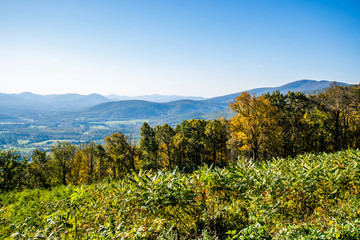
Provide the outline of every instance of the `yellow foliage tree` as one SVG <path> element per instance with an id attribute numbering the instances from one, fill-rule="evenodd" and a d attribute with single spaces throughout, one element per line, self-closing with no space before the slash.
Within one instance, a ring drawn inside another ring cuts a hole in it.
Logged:
<path id="1" fill-rule="evenodd" d="M 83 168 L 87 159 L 85 154 L 82 150 L 78 150 L 75 155 L 74 158 L 72 165 L 71 174 L 72 184 L 80 184 L 84 183 L 83 180 L 83 176 L 82 176 L 84 171 Z"/>
<path id="2" fill-rule="evenodd" d="M 238 114 L 231 119 L 230 125 L 233 135 L 240 144 L 240 151 L 244 153 L 244 155 L 253 158 L 255 161 L 261 157 L 266 158 L 274 156 L 281 146 L 281 139 L 279 136 L 282 130 L 278 123 L 278 116 L 279 112 L 277 107 L 271 105 L 270 101 L 263 95 L 258 97 L 254 95 L 252 97 L 248 92 L 244 92 L 236 98 L 234 102 L 230 104 L 230 109 L 231 109 Z"/>

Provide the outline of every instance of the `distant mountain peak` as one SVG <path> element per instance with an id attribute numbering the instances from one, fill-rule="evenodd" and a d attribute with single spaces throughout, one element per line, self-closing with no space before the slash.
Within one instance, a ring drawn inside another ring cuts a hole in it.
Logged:
<path id="1" fill-rule="evenodd" d="M 3 110 L 8 109 L 11 111 L 27 110 L 43 112 L 49 111 L 72 110 L 92 106 L 97 104 L 111 101 L 111 100 L 101 95 L 97 94 L 83 95 L 71 93 L 63 94 L 58 94 L 40 95 L 29 92 L 25 92 L 17 94 L 0 94 L 0 108 Z"/>
<path id="2" fill-rule="evenodd" d="M 271 93 L 277 90 L 281 92 L 286 94 L 289 91 L 306 93 L 307 92 L 314 92 L 322 90 L 328 88 L 332 83 L 333 85 L 334 81 L 322 80 L 319 81 L 315 80 L 301 79 L 303 80 L 299 80 L 288 83 L 278 87 L 271 87 L 257 88 L 245 91 L 246 92 L 248 92 L 252 94 L 260 95 L 265 94 L 269 92 Z M 235 93 L 223 96 L 213 98 L 206 100 L 211 102 L 226 103 L 233 101 L 234 98 L 242 93 L 243 92 L 237 92 L 239 93 Z M 343 85 L 349 85 L 349 84 L 342 82 L 337 82 L 338 84 Z"/>
<path id="3" fill-rule="evenodd" d="M 138 111 L 148 111 L 152 108 L 141 108 L 145 103 L 144 101 L 156 103 L 169 103 L 168 108 L 175 106 L 182 111 L 190 113 L 188 109 L 199 111 L 203 113 L 207 111 L 211 112 L 210 108 L 218 110 L 227 108 L 227 104 L 232 101 L 237 96 L 241 94 L 240 92 L 208 99 L 200 97 L 192 97 L 173 95 L 163 95 L 157 94 L 134 97 L 128 97 L 113 95 L 106 97 L 96 93 L 84 95 L 74 93 L 62 94 L 40 95 L 29 92 L 24 92 L 19 94 L 10 94 L 0 93 L 0 107 L 4 113 L 8 112 L 13 113 L 30 110 L 35 112 L 62 111 L 78 110 L 94 106 L 99 106 L 99 104 L 115 101 L 119 101 L 128 100 L 127 105 L 136 103 Z M 330 86 L 334 81 L 321 80 L 321 81 L 302 79 L 276 87 L 255 88 L 247 91 L 252 94 L 261 95 L 269 92 L 271 93 L 277 90 L 284 94 L 290 91 L 296 91 L 308 93 L 314 93 L 322 91 Z M 342 85 L 350 85 L 346 83 L 337 82 Z M 169 114 L 174 112 L 167 110 Z M 156 107 L 156 111 L 160 111 Z M 139 102 L 132 102 L 135 100 Z"/>
<path id="4" fill-rule="evenodd" d="M 38 95 L 31 92 L 27 91 L 28 92 L 23 92 L 18 94 L 18 95 L 25 96 L 31 96 Z"/>

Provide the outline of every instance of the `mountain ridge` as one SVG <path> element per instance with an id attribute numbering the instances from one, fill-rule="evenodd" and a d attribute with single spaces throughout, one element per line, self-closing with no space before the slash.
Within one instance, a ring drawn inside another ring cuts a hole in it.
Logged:
<path id="1" fill-rule="evenodd" d="M 236 93 L 208 99 L 202 100 L 180 100 L 162 103 L 158 103 L 141 100 L 126 100 L 109 102 L 89 107 L 75 114 L 77 116 L 83 118 L 94 117 L 97 121 L 112 120 L 149 119 L 158 122 L 165 122 L 171 119 L 200 118 L 210 118 L 213 116 L 217 116 L 220 114 L 231 116 L 228 104 L 233 101 L 235 97 L 241 94 L 241 92 Z M 320 81 L 310 80 L 299 80 L 278 87 L 260 88 L 253 89 L 246 91 L 252 94 L 260 95 L 269 92 L 271 93 L 277 90 L 282 93 L 286 93 L 289 91 L 299 91 L 305 93 L 309 91 L 319 91 L 325 89 L 330 86 L 333 82 L 324 80 Z M 346 83 L 338 83 L 342 85 L 350 85 Z"/>
<path id="2" fill-rule="evenodd" d="M 318 81 L 314 80 L 303 79 L 295 81 L 276 87 L 270 87 L 256 88 L 244 91 L 226 95 L 212 98 L 206 100 L 204 101 L 215 102 L 228 103 L 232 101 L 235 97 L 239 95 L 243 92 L 248 92 L 251 94 L 261 95 L 269 92 L 271 93 L 277 90 L 281 93 L 285 94 L 289 91 L 296 91 L 301 92 L 306 94 L 310 92 L 314 93 L 317 90 L 321 91 L 327 89 L 331 84 L 335 83 L 346 86 L 351 84 L 342 82 L 338 82 L 323 80 Z"/>
<path id="3" fill-rule="evenodd" d="M 165 124 L 175 126 L 185 120 L 194 119 L 214 120 L 223 117 L 230 119 L 234 114 L 227 105 L 241 92 L 204 100 L 179 100 L 162 103 L 152 102 L 141 100 L 112 101 L 97 94 L 93 94 L 85 96 L 77 94 L 55 95 L 46 96 L 45 106 L 38 103 L 43 97 L 27 92 L 19 95 L 23 102 L 15 104 L 8 104 L 16 94 L 0 94 L 0 147 L 8 149 L 14 147 L 27 149 L 41 146 L 49 149 L 52 143 L 61 140 L 84 142 L 94 141 L 102 142 L 105 137 L 117 131 L 132 135 L 135 139 L 140 139 L 139 131 L 143 122 L 147 122 L 153 126 Z M 323 91 L 333 82 L 328 81 L 316 82 L 308 80 L 301 80 L 281 86 L 270 88 L 260 88 L 248 90 L 249 93 L 258 94 L 279 90 L 285 93 L 290 90 L 301 90 L 309 93 Z M 34 97 L 38 101 L 31 101 Z M 63 99 L 60 103 L 58 98 Z M 94 102 L 86 101 L 89 99 Z"/>
<path id="4" fill-rule="evenodd" d="M 97 116 L 98 120 L 108 119 L 109 120 L 120 120 L 143 119 L 168 119 L 176 116 L 177 117 L 190 114 L 195 118 L 217 110 L 222 110 L 227 107 L 227 104 L 215 103 L 192 100 L 179 100 L 163 103 L 159 103 L 142 100 L 125 100 L 113 102 L 105 103 L 90 107 L 76 113 L 76 115 L 82 118 L 87 118 Z"/>
<path id="5" fill-rule="evenodd" d="M 97 104 L 111 101 L 111 100 L 99 94 L 94 94 L 84 95 L 71 93 L 63 94 L 56 94 L 42 95 L 36 94 L 29 92 L 24 92 L 17 94 L 12 94 L 0 93 L 0 107 L 3 111 L 5 109 L 21 110 L 25 110 L 42 112 L 47 111 L 59 111 L 71 109 L 79 109 L 84 107 L 88 107 Z"/>
<path id="6" fill-rule="evenodd" d="M 150 109 L 159 114 L 158 118 L 164 115 L 162 111 L 168 114 L 181 114 L 181 111 L 192 116 L 205 114 L 206 109 L 211 116 L 212 112 L 226 109 L 229 102 L 232 102 L 234 98 L 243 92 L 239 92 L 207 99 L 199 97 L 187 97 L 192 99 L 177 99 L 184 96 L 172 95 L 161 95 L 157 94 L 151 95 L 145 95 L 141 97 L 158 98 L 159 102 L 144 100 L 128 100 L 114 101 L 102 95 L 94 93 L 95 94 L 83 95 L 74 93 L 41 95 L 28 92 L 24 92 L 19 94 L 12 94 L 0 93 L 0 109 L 5 114 L 14 114 L 18 115 L 24 112 L 29 114 L 49 112 L 76 112 L 82 115 L 90 115 L 85 112 L 90 111 L 101 112 L 106 116 L 110 115 L 115 118 L 115 114 L 109 114 L 95 106 L 99 105 L 107 109 L 111 113 L 111 109 L 105 104 L 111 104 L 114 108 L 117 104 L 116 110 L 126 112 L 130 115 L 134 115 L 129 107 L 130 106 L 134 107 L 133 111 L 145 113 L 148 112 L 150 116 L 156 117 L 148 111 Z M 296 91 L 314 93 L 318 91 L 322 91 L 331 85 L 334 82 L 323 80 L 319 81 L 306 79 L 292 82 L 276 87 L 255 88 L 246 91 L 252 94 L 260 95 L 268 92 L 272 92 L 277 90 L 284 94 L 290 91 Z M 152 105 L 144 102 L 161 103 L 164 105 Z M 176 100 L 163 102 L 167 98 L 174 98 Z M 170 105 L 175 109 L 172 113 L 169 109 Z M 125 117 L 123 113 L 118 113 L 121 118 Z M 190 114 L 191 111 L 200 113 L 198 114 Z M 340 82 L 341 85 L 350 85 L 346 83 Z M 139 113 L 138 116 L 143 115 Z M 125 101 L 124 103 L 118 103 Z"/>
<path id="7" fill-rule="evenodd" d="M 129 96 L 121 96 L 114 94 L 110 95 L 106 95 L 106 97 L 114 101 L 133 100 L 142 100 L 160 103 L 169 102 L 179 100 L 204 100 L 207 98 L 201 97 L 188 96 L 172 95 L 163 95 L 159 94 L 143 95 L 131 97 Z"/>

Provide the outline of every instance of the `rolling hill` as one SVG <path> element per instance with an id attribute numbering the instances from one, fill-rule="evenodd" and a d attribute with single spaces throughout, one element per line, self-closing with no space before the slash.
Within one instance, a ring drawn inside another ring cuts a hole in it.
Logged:
<path id="1" fill-rule="evenodd" d="M 314 94 L 314 93 L 326 90 L 334 81 L 328 81 L 324 80 L 320 81 L 312 80 L 299 80 L 277 87 L 258 88 L 247 90 L 248 93 L 259 95 L 265 94 L 269 92 L 271 93 L 278 90 L 285 95 L 288 91 L 297 92 L 302 92 L 306 94 Z M 241 94 L 241 92 L 237 92 L 232 94 L 216 97 L 205 100 L 209 102 L 222 103 L 228 103 L 232 101 L 237 96 Z M 342 82 L 338 84 L 345 85 L 350 85 Z"/>
<path id="2" fill-rule="evenodd" d="M 205 98 L 201 97 L 186 96 L 172 95 L 166 95 L 154 94 L 152 95 L 146 95 L 131 97 L 127 96 L 111 95 L 105 96 L 108 98 L 112 100 L 113 101 L 134 100 L 141 100 L 153 102 L 162 103 L 173 101 L 182 100 L 205 100 Z"/>
<path id="3" fill-rule="evenodd" d="M 103 103 L 83 110 L 75 113 L 78 118 L 82 118 L 91 119 L 99 121 L 123 120 L 140 119 L 163 120 L 194 118 L 201 117 L 209 113 L 227 108 L 227 104 L 206 102 L 205 101 L 181 100 L 163 103 L 158 103 L 140 100 L 128 100 L 126 101 L 122 101 Z"/>
<path id="4" fill-rule="evenodd" d="M 28 92 L 17 94 L 10 94 L 0 93 L 0 111 L 4 114 L 15 116 L 19 116 L 40 113 L 71 111 L 75 111 L 86 117 L 91 116 L 95 116 L 100 114 L 104 117 L 117 118 L 131 118 L 141 116 L 147 118 L 164 118 L 186 115 L 190 115 L 194 116 L 206 114 L 211 114 L 215 111 L 226 109 L 228 103 L 242 92 L 206 99 L 199 97 L 171 96 L 157 95 L 159 94 L 145 96 L 133 97 L 132 100 L 113 101 L 112 99 L 123 98 L 112 94 L 111 99 L 107 97 L 97 94 L 84 95 L 76 94 L 62 94 L 40 95 Z M 298 91 L 307 93 L 315 93 L 323 90 L 330 86 L 331 81 L 300 80 L 277 87 L 259 88 L 248 90 L 251 94 L 258 95 L 278 90 L 283 93 L 290 91 Z M 349 85 L 345 83 L 339 83 L 343 85 Z M 183 99 L 188 97 L 188 101 Z"/>
<path id="5" fill-rule="evenodd" d="M 241 92 L 236 93 L 209 99 L 196 101 L 194 100 L 181 100 L 162 103 L 158 103 L 140 100 L 131 100 L 108 102 L 87 108 L 81 111 L 76 112 L 74 116 L 84 119 L 96 119 L 97 121 L 114 120 L 148 119 L 157 122 L 176 122 L 191 118 L 204 118 L 206 119 L 217 118 L 221 116 L 232 116 L 228 107 L 228 103 L 232 101 L 237 96 L 241 94 Z M 248 90 L 251 94 L 261 95 L 269 92 L 271 93 L 277 90 L 283 93 L 287 93 L 288 91 L 311 92 L 315 92 L 322 91 L 334 83 L 330 81 L 300 80 L 277 87 L 259 88 Z M 339 83 L 343 85 L 349 85 L 345 83 Z"/>
<path id="6" fill-rule="evenodd" d="M 101 95 L 97 94 L 84 95 L 76 94 L 62 94 L 40 95 L 29 92 L 24 92 L 19 94 L 12 94 L 0 93 L 0 108 L 2 112 L 16 113 L 20 111 L 31 112 L 47 112 L 73 110 L 78 110 L 82 108 L 91 106 L 102 103 L 111 101 L 111 100 Z"/>

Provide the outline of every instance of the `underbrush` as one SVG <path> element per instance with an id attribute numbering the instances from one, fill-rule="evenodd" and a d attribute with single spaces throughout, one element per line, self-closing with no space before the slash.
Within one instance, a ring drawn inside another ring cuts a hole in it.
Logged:
<path id="1" fill-rule="evenodd" d="M 360 239 L 360 150 L 349 150 L 332 154 L 307 154 L 291 159 L 276 159 L 272 161 L 256 163 L 246 160 L 242 160 L 223 169 L 204 167 L 190 174 L 184 174 L 176 170 L 164 172 L 140 172 L 118 181 L 109 181 L 86 186 L 69 186 L 58 187 L 51 190 L 26 190 L 19 192 L 11 192 L 0 195 L 0 239 L 223 239 Z"/>

